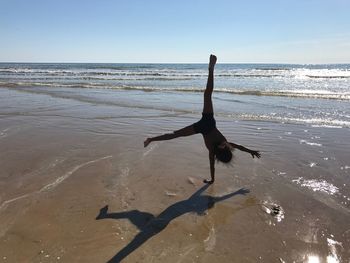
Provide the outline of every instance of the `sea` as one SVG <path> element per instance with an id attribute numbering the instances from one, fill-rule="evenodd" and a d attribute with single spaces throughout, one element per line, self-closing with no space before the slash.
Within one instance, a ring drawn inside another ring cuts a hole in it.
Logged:
<path id="1" fill-rule="evenodd" d="M 296 64 L 218 64 L 215 70 L 214 107 L 216 115 L 237 120 L 250 120 L 286 123 L 293 123 L 332 128 L 350 128 L 350 64 L 326 64 L 322 65 Z M 99 104 L 109 104 L 118 106 L 160 110 L 164 111 L 201 114 L 202 108 L 202 93 L 206 85 L 207 71 L 207 64 L 124 64 L 116 63 L 110 64 L 74 63 L 70 64 L 62 63 L 0 63 L 0 87 L 24 90 L 41 93 L 50 93 L 54 92 L 55 96 L 66 98 L 71 97 L 78 100 Z"/>

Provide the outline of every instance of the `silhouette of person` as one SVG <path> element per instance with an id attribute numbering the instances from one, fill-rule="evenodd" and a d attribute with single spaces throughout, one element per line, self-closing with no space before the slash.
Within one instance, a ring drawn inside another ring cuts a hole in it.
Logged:
<path id="1" fill-rule="evenodd" d="M 101 208 L 99 214 L 96 218 L 96 220 L 111 218 L 109 219 L 121 219 L 126 218 L 130 220 L 140 231 L 129 244 L 122 249 L 111 259 L 107 262 L 114 263 L 122 260 L 148 240 L 166 228 L 169 223 L 174 219 L 187 213 L 194 212 L 200 215 L 204 214 L 205 211 L 213 207 L 215 203 L 225 200 L 239 194 L 244 195 L 250 192 L 248 189 L 242 188 L 234 192 L 222 196 L 216 197 L 201 194 L 208 188 L 209 184 L 207 184 L 195 192 L 192 196 L 185 200 L 180 201 L 173 204 L 161 212 L 158 216 L 154 216 L 153 214 L 136 210 L 126 211 L 127 212 L 108 213 L 108 206 Z"/>
<path id="2" fill-rule="evenodd" d="M 205 144 L 209 152 L 209 156 L 211 180 L 204 179 L 204 182 L 210 184 L 215 181 L 215 159 L 224 163 L 229 163 L 232 159 L 232 150 L 237 149 L 250 153 L 254 159 L 254 157 L 260 158 L 260 152 L 252 150 L 240 145 L 230 142 L 228 142 L 221 132 L 216 127 L 216 122 L 214 118 L 212 98 L 212 94 L 214 86 L 214 69 L 217 59 L 215 55 L 210 55 L 210 58 L 208 72 L 209 70 L 206 88 L 204 92 L 204 103 L 202 117 L 198 122 L 176 131 L 151 138 L 147 138 L 144 142 L 144 147 L 147 147 L 151 142 L 156 141 L 171 140 L 180 137 L 190 136 L 199 133 L 201 133 L 204 139 Z"/>

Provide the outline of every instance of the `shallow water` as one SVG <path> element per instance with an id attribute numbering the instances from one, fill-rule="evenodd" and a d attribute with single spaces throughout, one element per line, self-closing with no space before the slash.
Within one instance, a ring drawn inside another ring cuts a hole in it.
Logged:
<path id="1" fill-rule="evenodd" d="M 74 99 L 87 102 L 136 108 L 152 108 L 168 111 L 201 113 L 202 93 L 205 86 L 207 74 L 207 65 L 201 64 L 30 64 L 0 63 L 0 86 L 18 90 L 24 90 L 37 93 L 49 93 L 54 96 Z M 294 65 L 272 64 L 218 64 L 215 73 L 215 101 L 216 113 L 221 116 L 244 120 L 261 120 L 281 122 L 309 124 L 321 126 L 340 127 L 350 127 L 350 113 L 348 105 L 350 98 L 350 64 L 334 65 Z"/>

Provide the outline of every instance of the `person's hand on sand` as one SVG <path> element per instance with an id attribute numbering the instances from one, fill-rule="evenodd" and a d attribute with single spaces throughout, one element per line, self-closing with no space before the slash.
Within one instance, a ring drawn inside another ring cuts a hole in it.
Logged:
<path id="1" fill-rule="evenodd" d="M 147 138 L 144 142 L 144 147 L 147 147 L 151 141 L 151 138 Z"/>
<path id="2" fill-rule="evenodd" d="M 253 150 L 250 152 L 253 158 L 256 156 L 258 158 L 262 157 L 261 156 L 260 152 L 258 151 L 253 151 Z"/>
<path id="3" fill-rule="evenodd" d="M 214 183 L 214 180 L 212 180 L 204 179 L 203 182 L 209 184 L 210 184 Z"/>
<path id="4" fill-rule="evenodd" d="M 210 70 L 214 69 L 214 67 L 217 61 L 217 57 L 214 55 L 210 55 L 209 67 L 209 71 Z"/>

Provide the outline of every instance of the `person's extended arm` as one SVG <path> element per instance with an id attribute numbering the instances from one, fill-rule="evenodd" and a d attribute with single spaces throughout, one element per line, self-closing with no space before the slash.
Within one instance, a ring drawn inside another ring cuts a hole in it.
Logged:
<path id="1" fill-rule="evenodd" d="M 214 182 L 215 180 L 215 155 L 213 153 L 209 152 L 209 156 L 210 168 L 211 180 L 204 179 L 204 183 L 208 183 L 210 184 Z"/>
<path id="2" fill-rule="evenodd" d="M 254 159 L 255 155 L 258 159 L 259 157 L 260 159 L 261 155 L 259 151 L 255 151 L 247 148 L 241 145 L 236 144 L 229 142 L 229 145 L 234 148 L 251 154 Z"/>

